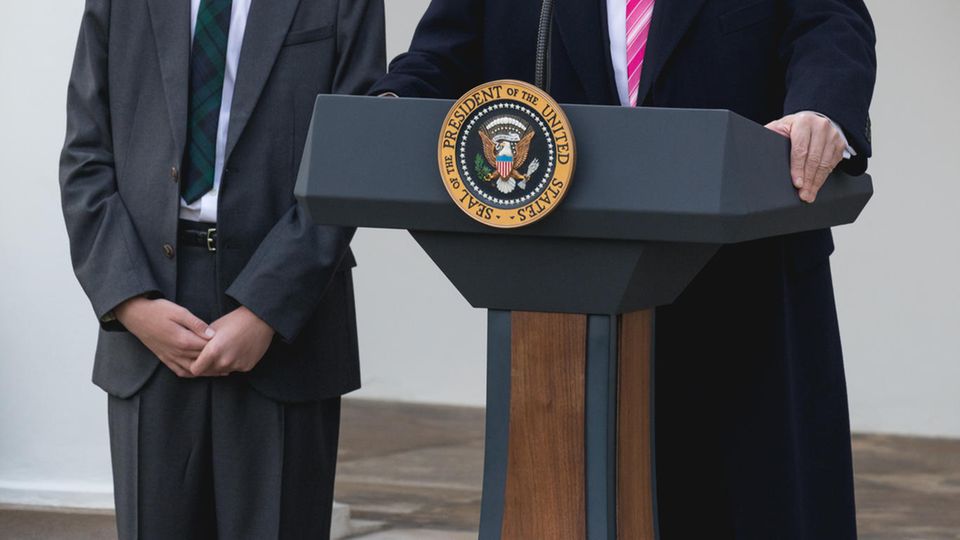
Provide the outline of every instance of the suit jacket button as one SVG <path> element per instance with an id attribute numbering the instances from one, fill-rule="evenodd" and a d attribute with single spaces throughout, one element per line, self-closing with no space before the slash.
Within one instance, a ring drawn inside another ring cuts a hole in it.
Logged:
<path id="1" fill-rule="evenodd" d="M 180 173 L 177 167 L 172 167 L 170 173 L 171 178 L 174 183 L 178 182 L 180 177 Z"/>
<path id="2" fill-rule="evenodd" d="M 175 251 L 173 246 L 168 243 L 163 245 L 162 249 L 165 257 L 169 259 L 173 259 L 175 255 Z"/>

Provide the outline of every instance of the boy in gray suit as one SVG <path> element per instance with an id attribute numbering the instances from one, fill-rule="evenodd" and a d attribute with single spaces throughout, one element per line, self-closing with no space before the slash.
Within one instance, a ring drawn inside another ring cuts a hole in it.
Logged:
<path id="1" fill-rule="evenodd" d="M 329 534 L 341 395 L 360 386 L 349 243 L 353 230 L 313 225 L 298 208 L 292 193 L 316 94 L 323 93 L 363 94 L 384 71 L 383 0 L 87 0 L 68 92 L 68 124 L 59 177 L 74 269 L 101 323 L 93 379 L 107 392 L 119 538 L 326 538 Z"/>

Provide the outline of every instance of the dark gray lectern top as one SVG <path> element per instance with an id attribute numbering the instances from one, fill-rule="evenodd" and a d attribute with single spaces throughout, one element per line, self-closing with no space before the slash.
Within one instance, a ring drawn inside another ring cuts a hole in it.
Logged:
<path id="1" fill-rule="evenodd" d="M 442 123 L 453 101 L 324 96 L 318 97 L 295 192 L 316 223 L 363 227 L 409 229 L 420 245 L 473 306 L 492 309 L 607 314 L 627 312 L 672 303 L 721 245 L 854 222 L 872 194 L 871 178 L 833 174 L 813 206 L 800 202 L 789 175 L 789 143 L 784 138 L 728 111 L 634 108 L 564 105 L 575 134 L 578 160 L 570 190 L 560 207 L 540 221 L 524 228 L 507 230 L 488 228 L 465 215 L 449 197 L 439 171 L 436 152 Z M 511 279 L 490 281 L 504 271 L 506 261 L 510 267 L 536 270 L 511 273 Z"/>
<path id="2" fill-rule="evenodd" d="M 726 244 L 850 223 L 855 220 L 873 193 L 870 176 L 853 177 L 835 172 L 812 206 L 800 201 L 789 177 L 789 141 L 761 126 L 728 111 L 564 105 L 577 141 L 577 164 L 569 194 L 557 210 L 537 224 L 499 234 Z M 444 187 L 436 159 L 441 125 L 453 101 L 339 96 L 318 96 L 296 191 L 316 223 L 466 233 L 489 233 L 493 230 L 473 221 L 454 205 Z"/>

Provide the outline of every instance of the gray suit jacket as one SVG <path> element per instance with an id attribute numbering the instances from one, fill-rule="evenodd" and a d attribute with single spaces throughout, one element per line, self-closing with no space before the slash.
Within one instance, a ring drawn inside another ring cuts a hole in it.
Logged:
<path id="1" fill-rule="evenodd" d="M 349 268 L 355 264 L 348 247 L 353 230 L 311 224 L 297 205 L 292 193 L 315 97 L 319 93 L 364 94 L 385 69 L 383 0 L 253 0 L 239 64 L 218 211 L 219 296 L 223 313 L 243 304 L 273 327 L 278 337 L 257 368 L 245 376 L 264 394 L 285 401 L 304 401 L 339 395 L 359 387 L 355 316 Z M 190 2 L 186 0 L 87 0 L 68 92 L 67 131 L 60 169 L 62 200 L 75 272 L 102 324 L 95 360 L 94 383 L 120 398 L 135 394 L 160 363 L 153 354 L 117 323 L 102 321 L 122 301 L 145 293 L 176 299 L 177 268 L 176 254 L 179 189 L 176 171 L 182 161 L 187 124 L 190 47 Z"/>

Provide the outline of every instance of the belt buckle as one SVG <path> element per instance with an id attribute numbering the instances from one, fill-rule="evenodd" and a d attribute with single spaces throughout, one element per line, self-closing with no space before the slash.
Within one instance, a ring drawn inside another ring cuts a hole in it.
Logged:
<path id="1" fill-rule="evenodd" d="M 208 251 L 213 252 L 217 251 L 216 243 L 217 235 L 217 228 L 211 228 L 207 230 L 206 237 L 206 244 Z"/>

